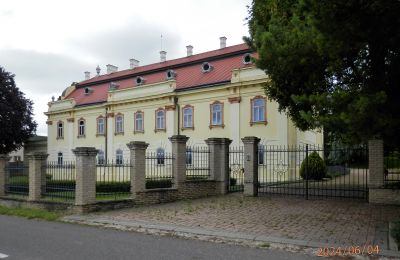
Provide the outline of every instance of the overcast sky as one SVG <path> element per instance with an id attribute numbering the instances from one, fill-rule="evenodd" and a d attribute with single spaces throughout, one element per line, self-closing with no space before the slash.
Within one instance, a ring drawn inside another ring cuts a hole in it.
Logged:
<path id="1" fill-rule="evenodd" d="M 162 47 L 167 53 L 167 60 L 186 56 L 186 45 L 194 45 L 194 54 L 219 48 L 219 36 L 227 36 L 227 46 L 242 43 L 243 35 L 248 35 L 246 22 L 247 10 L 246 6 L 251 4 L 251 0 L 144 0 L 140 1 L 130 0 L 111 0 L 107 1 L 75 0 L 56 1 L 48 0 L 13 0 L 0 2 L 0 66 L 16 75 L 17 86 L 35 103 L 34 108 L 35 119 L 39 124 L 37 134 L 47 135 L 46 117 L 43 113 L 47 110 L 47 103 L 53 96 L 58 97 L 64 89 L 74 81 L 78 82 L 84 79 L 84 71 L 90 71 L 92 76 L 95 75 L 95 67 L 99 64 L 104 74 L 106 70 L 105 64 L 114 64 L 121 70 L 129 68 L 129 59 L 134 58 L 140 61 L 141 66 L 159 61 L 159 53 L 161 46 L 161 35 L 163 35 Z"/>

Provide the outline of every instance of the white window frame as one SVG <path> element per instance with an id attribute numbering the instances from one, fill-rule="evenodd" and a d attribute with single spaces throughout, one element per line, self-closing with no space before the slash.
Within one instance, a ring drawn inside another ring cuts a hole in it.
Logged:
<path id="1" fill-rule="evenodd" d="M 252 122 L 265 122 L 265 107 L 266 103 L 264 98 L 257 98 L 252 101 Z M 258 102 L 263 102 L 260 104 L 255 104 Z"/>
<path id="2" fill-rule="evenodd" d="M 144 119 L 144 113 L 140 111 L 139 111 L 135 113 L 135 131 L 138 132 L 143 132 L 144 130 L 144 122 L 143 117 Z M 138 117 L 140 114 L 140 119 L 138 119 Z M 137 122 L 140 121 L 140 124 Z M 140 129 L 139 127 L 140 125 Z"/>
<path id="3" fill-rule="evenodd" d="M 116 152 L 116 165 L 122 165 L 123 163 L 123 151 L 121 149 L 117 149 Z"/>
<path id="4" fill-rule="evenodd" d="M 220 103 L 216 103 L 211 105 L 212 110 L 211 117 L 211 122 L 212 126 L 219 126 L 223 124 L 222 119 L 222 109 L 223 111 L 222 104 Z M 217 107 L 219 107 L 219 111 L 216 110 Z"/>
<path id="5" fill-rule="evenodd" d="M 100 116 L 97 120 L 97 134 L 101 135 L 105 134 L 105 118 L 101 117 Z"/>
<path id="6" fill-rule="evenodd" d="M 85 136 L 85 120 L 81 119 L 78 122 L 78 136 Z"/>
<path id="7" fill-rule="evenodd" d="M 165 111 L 162 109 L 158 109 L 160 110 L 156 110 L 156 130 L 165 130 Z"/>
<path id="8" fill-rule="evenodd" d="M 183 127 L 186 128 L 193 128 L 193 115 L 194 111 L 193 107 L 184 107 L 183 110 Z"/>
<path id="9" fill-rule="evenodd" d="M 123 116 L 122 114 L 118 114 L 117 116 L 116 114 L 115 121 L 115 133 L 120 134 L 120 133 L 124 133 L 124 124 L 123 120 L 124 122 Z"/>
<path id="10" fill-rule="evenodd" d="M 57 163 L 58 165 L 62 165 L 63 163 L 63 153 L 59 152 L 57 155 Z"/>
<path id="11" fill-rule="evenodd" d="M 57 123 L 57 138 L 63 138 L 64 129 L 63 125 L 64 127 L 63 121 L 62 123 L 61 121 Z"/>
<path id="12" fill-rule="evenodd" d="M 100 150 L 99 151 L 97 157 L 97 164 L 100 165 L 104 165 L 105 163 L 105 155 L 104 151 Z"/>

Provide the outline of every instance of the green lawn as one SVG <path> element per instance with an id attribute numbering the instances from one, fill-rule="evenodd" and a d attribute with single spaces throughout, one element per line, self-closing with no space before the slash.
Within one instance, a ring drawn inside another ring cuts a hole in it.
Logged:
<path id="1" fill-rule="evenodd" d="M 44 210 L 38 209 L 19 208 L 15 208 L 5 207 L 0 205 L 0 215 L 9 215 L 23 217 L 30 219 L 42 219 L 50 221 L 53 221 L 58 219 L 63 215 L 61 212 L 57 212 L 53 211 L 52 212 Z"/>

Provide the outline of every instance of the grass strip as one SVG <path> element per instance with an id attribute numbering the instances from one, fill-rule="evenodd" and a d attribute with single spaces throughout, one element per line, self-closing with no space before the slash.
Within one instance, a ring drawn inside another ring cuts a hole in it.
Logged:
<path id="1" fill-rule="evenodd" d="M 59 212 L 52 212 L 40 209 L 19 208 L 14 208 L 2 206 L 0 204 L 0 215 L 6 215 L 24 217 L 30 219 L 41 219 L 50 221 L 54 221 L 60 218 L 63 215 Z"/>

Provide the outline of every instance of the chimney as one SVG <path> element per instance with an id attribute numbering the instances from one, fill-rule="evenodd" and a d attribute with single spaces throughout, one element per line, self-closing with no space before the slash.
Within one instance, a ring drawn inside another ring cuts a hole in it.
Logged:
<path id="1" fill-rule="evenodd" d="M 224 36 L 222 37 L 220 37 L 220 47 L 221 49 L 226 47 L 226 42 L 227 38 Z"/>
<path id="2" fill-rule="evenodd" d="M 166 56 L 167 52 L 165 51 L 160 51 L 160 60 L 161 62 L 165 62 L 166 60 Z"/>
<path id="3" fill-rule="evenodd" d="M 186 45 L 187 51 L 187 57 L 194 55 L 193 54 L 193 46 L 192 45 L 188 45 L 187 47 Z"/>
<path id="4" fill-rule="evenodd" d="M 99 65 L 96 67 L 97 76 L 101 75 L 100 74 L 101 69 Z"/>
<path id="5" fill-rule="evenodd" d="M 107 66 L 106 64 L 107 70 L 107 74 L 114 73 L 112 72 L 116 72 L 118 71 L 118 67 L 110 64 L 108 64 Z"/>
<path id="6" fill-rule="evenodd" d="M 90 78 L 90 72 L 88 71 L 86 71 L 84 72 L 85 76 L 85 80 L 91 79 Z"/>
<path id="7" fill-rule="evenodd" d="M 128 60 L 130 61 L 130 69 L 133 69 L 139 66 L 139 61 L 138 60 L 131 58 L 133 59 Z"/>

